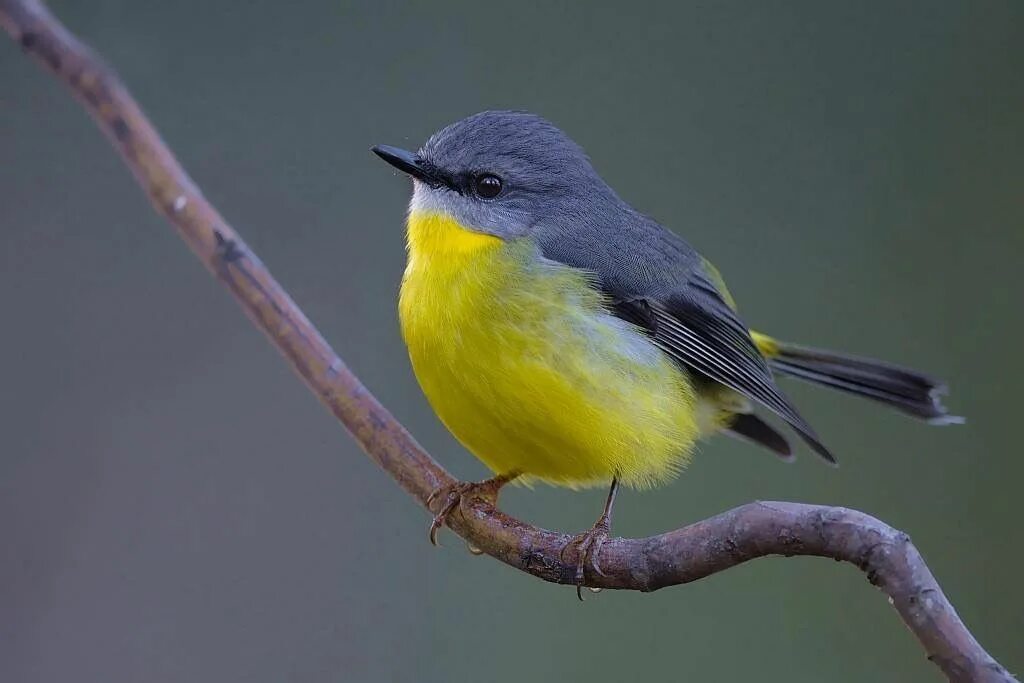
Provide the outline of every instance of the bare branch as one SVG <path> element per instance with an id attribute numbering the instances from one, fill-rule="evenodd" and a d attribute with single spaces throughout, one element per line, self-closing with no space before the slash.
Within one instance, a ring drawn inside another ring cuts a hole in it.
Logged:
<path id="1" fill-rule="evenodd" d="M 306 383 L 341 422 L 373 460 L 425 507 L 430 492 L 454 479 L 428 455 L 352 373 L 224 218 L 206 201 L 114 73 L 68 31 L 36 0 L 0 0 L 0 24 L 28 53 L 65 83 L 106 133 L 160 213 L 164 214 L 201 261 L 231 291 L 252 321 L 266 333 Z M 849 562 L 866 572 L 868 579 L 884 592 L 927 653 L 951 681 L 1011 682 L 1015 679 L 986 652 L 965 627 L 908 537 L 866 514 L 847 509 L 779 502 L 749 504 L 675 531 L 643 539 L 610 539 L 602 549 L 601 564 L 605 575 L 587 575 L 587 586 L 648 591 L 696 580 L 744 562 L 769 555 L 811 555 Z M 549 582 L 573 583 L 576 557 L 560 557 L 569 536 L 534 527 L 509 517 L 481 500 L 466 500 L 449 519 L 451 528 L 473 546 L 506 563 Z"/>

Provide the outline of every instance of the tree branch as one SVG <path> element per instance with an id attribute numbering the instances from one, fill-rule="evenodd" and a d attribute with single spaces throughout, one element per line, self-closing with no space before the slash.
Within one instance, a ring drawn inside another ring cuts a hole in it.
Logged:
<path id="1" fill-rule="evenodd" d="M 0 24 L 29 54 L 65 83 L 105 132 L 159 212 L 163 213 L 202 262 L 231 291 L 252 321 L 267 334 L 289 363 L 376 463 L 425 507 L 430 492 L 454 479 L 428 455 L 351 372 L 240 237 L 204 198 L 114 73 L 68 31 L 36 0 L 0 0 Z M 643 539 L 612 539 L 602 547 L 601 562 L 604 575 L 587 575 L 586 586 L 647 591 L 690 582 L 747 561 L 769 555 L 811 555 L 849 562 L 866 572 L 869 581 L 883 590 L 928 655 L 952 681 L 1010 682 L 1015 679 L 986 652 L 965 627 L 907 535 L 863 513 L 847 509 L 791 503 L 751 503 L 678 530 Z M 470 544 L 509 565 L 547 581 L 566 584 L 573 583 L 576 557 L 560 555 L 570 536 L 534 527 L 507 516 L 482 500 L 466 500 L 449 518 L 450 527 Z"/>

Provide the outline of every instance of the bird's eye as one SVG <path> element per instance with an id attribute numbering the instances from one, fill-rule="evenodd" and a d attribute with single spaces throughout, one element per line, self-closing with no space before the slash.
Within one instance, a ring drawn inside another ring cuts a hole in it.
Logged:
<path id="1" fill-rule="evenodd" d="M 500 178 L 492 174 L 481 174 L 475 178 L 474 185 L 476 194 L 480 197 L 486 199 L 490 199 L 495 197 L 502 191 L 502 182 Z"/>

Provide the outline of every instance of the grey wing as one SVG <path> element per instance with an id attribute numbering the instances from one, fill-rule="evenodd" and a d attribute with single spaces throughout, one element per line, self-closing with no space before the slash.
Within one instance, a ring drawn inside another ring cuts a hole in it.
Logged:
<path id="1" fill-rule="evenodd" d="M 654 299 L 637 297 L 626 300 L 617 298 L 614 292 L 606 292 L 613 300 L 615 313 L 647 330 L 656 344 L 679 362 L 763 405 L 787 422 L 808 444 L 813 450 L 830 463 L 836 463 L 835 458 L 823 444 L 813 429 L 802 417 L 777 387 L 765 360 L 754 344 L 746 327 L 722 298 L 708 278 L 700 272 L 694 272 L 686 286 L 669 295 Z"/>
<path id="2" fill-rule="evenodd" d="M 700 256 L 683 240 L 656 223 L 633 213 L 621 230 L 598 232 L 605 237 L 601 241 L 577 239 L 557 229 L 538 236 L 544 257 L 590 271 L 610 301 L 614 313 L 646 330 L 662 349 L 680 363 L 732 389 L 766 407 L 787 422 L 815 452 L 831 463 L 837 462 L 814 431 L 777 387 L 766 362 L 756 347 L 747 328 L 728 304 L 705 270 Z"/>

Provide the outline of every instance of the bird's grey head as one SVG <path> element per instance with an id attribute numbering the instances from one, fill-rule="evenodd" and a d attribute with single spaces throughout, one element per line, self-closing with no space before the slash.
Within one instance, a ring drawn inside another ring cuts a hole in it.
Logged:
<path id="1" fill-rule="evenodd" d="M 619 200 L 595 172 L 583 150 L 562 131 L 541 117 L 524 112 L 488 111 L 473 115 L 436 132 L 416 154 L 388 146 L 373 147 L 376 154 L 414 179 L 414 192 L 410 211 L 441 212 L 450 216 L 467 228 L 506 239 L 527 235 L 547 224 L 567 221 L 588 213 L 588 204 L 608 202 L 619 205 Z"/>

